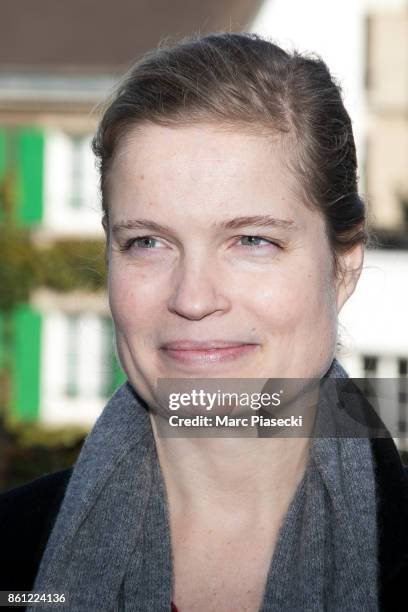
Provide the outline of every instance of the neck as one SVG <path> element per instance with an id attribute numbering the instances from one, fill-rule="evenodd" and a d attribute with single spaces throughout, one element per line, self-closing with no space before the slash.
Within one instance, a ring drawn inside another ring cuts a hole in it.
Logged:
<path id="1" fill-rule="evenodd" d="M 270 511 L 272 506 L 277 512 L 281 508 L 286 508 L 304 474 L 309 452 L 310 438 L 166 438 L 158 436 L 155 417 L 151 416 L 156 445 L 170 503 L 174 510 L 182 512 L 187 508 L 194 512 L 205 513 L 208 509 L 229 512 L 257 513 L 260 508 Z"/>

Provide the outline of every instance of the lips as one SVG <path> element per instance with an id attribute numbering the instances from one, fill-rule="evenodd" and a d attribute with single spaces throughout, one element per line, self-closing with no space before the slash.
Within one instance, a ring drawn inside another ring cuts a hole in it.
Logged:
<path id="1" fill-rule="evenodd" d="M 199 351 L 224 348 L 235 347 L 250 344 L 243 341 L 209 340 L 211 341 L 198 341 L 180 340 L 166 343 L 161 346 L 165 349 L 176 350 L 197 350 Z"/>
<path id="2" fill-rule="evenodd" d="M 178 362 L 187 365 L 205 365 L 235 360 L 242 357 L 252 351 L 260 345 L 238 341 L 215 340 L 207 341 L 197 341 L 181 340 L 165 343 L 162 347 L 164 354 L 174 362 Z"/>

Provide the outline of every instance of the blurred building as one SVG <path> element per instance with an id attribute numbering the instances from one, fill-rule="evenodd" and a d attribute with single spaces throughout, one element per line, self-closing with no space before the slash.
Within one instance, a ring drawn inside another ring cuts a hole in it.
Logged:
<path id="1" fill-rule="evenodd" d="M 366 200 L 373 232 L 377 241 L 376 248 L 367 249 L 362 275 L 355 293 L 346 304 L 340 314 L 340 348 L 337 356 L 352 377 L 395 378 L 397 410 L 394 415 L 399 432 L 408 431 L 408 173 L 408 0 L 346 0 L 334 3 L 323 0 L 265 0 L 251 28 L 288 48 L 296 48 L 300 51 L 318 53 L 323 58 L 342 87 L 345 104 L 352 118 L 360 169 L 360 191 Z M 405 445 L 401 439 L 400 448 Z"/>
<path id="2" fill-rule="evenodd" d="M 367 1 L 367 11 L 365 24 L 366 48 L 366 59 L 365 76 L 367 117 L 365 169 L 366 173 L 366 190 L 373 215 L 373 219 L 382 243 L 392 248 L 408 248 L 408 56 L 408 2 L 404 0 L 390 2 L 375 0 Z"/>
<path id="3" fill-rule="evenodd" d="M 372 375 L 383 377 L 407 377 L 408 367 L 408 327 L 407 323 L 408 301 L 408 22 L 408 2 L 404 0 L 366 0 L 363 26 L 365 61 L 365 156 L 361 162 L 364 166 L 365 192 L 372 223 L 378 243 L 377 248 L 367 252 L 364 272 L 358 290 L 344 310 L 342 323 L 350 335 L 350 343 L 345 359 L 355 376 Z"/>
<path id="4" fill-rule="evenodd" d="M 41 420 L 50 424 L 63 422 L 91 424 L 97 416 L 106 398 L 120 380 L 120 371 L 115 362 L 111 322 L 103 293 L 70 292 L 55 292 L 42 288 L 32 292 L 30 302 L 17 305 L 12 315 L 13 349 L 10 403 L 14 416 L 26 420 Z M 8 98 L 2 109 L 3 98 L 11 92 L 5 87 L 0 95 L 0 180 L 13 182 L 13 225 L 28 229 L 35 245 L 44 245 L 64 239 L 99 240 L 103 251 L 97 185 L 97 176 L 90 150 L 90 142 L 94 122 L 72 105 L 68 112 L 60 110 L 54 101 L 54 108 L 49 100 L 35 101 L 35 110 L 14 83 L 13 95 L 17 101 L 19 94 L 26 105 L 21 115 L 13 108 L 12 121 L 8 121 L 11 102 Z M 8 232 L 7 226 L 3 226 L 1 231 Z"/>
<path id="5" fill-rule="evenodd" d="M 0 0 L 0 191 L 2 195 L 0 219 L 4 223 L 7 186 L 12 186 L 12 224 L 28 229 L 36 245 L 45 245 L 63 240 L 100 241 L 102 253 L 103 246 L 97 172 L 89 145 L 98 121 L 97 105 L 104 100 L 118 79 L 134 60 L 163 40 L 182 37 L 196 31 L 241 30 L 260 6 L 260 0 L 210 0 L 205 3 L 188 0 L 175 0 L 171 3 L 161 0 L 120 0 L 114 3 L 107 0 L 77 0 L 69 3 L 58 0 L 37 0 L 34 4 L 23 0 Z M 104 292 L 52 291 L 44 287 L 32 292 L 29 303 L 18 304 L 11 315 L 12 341 L 5 342 L 5 314 L 0 315 L 0 367 L 8 352 L 11 375 L 8 403 L 14 418 L 51 425 L 72 424 L 91 425 L 100 412 L 108 397 L 124 378 L 115 358 L 112 326 Z M 7 226 L 3 224 L 0 231 L 7 232 Z"/>
<path id="6" fill-rule="evenodd" d="M 56 241 L 72 237 L 102 240 L 96 173 L 89 146 L 98 118 L 95 108 L 132 61 L 165 37 L 176 38 L 194 31 L 249 30 L 258 32 L 287 47 L 320 54 L 341 84 L 346 105 L 352 117 L 360 165 L 361 191 L 366 197 L 379 245 L 367 252 L 363 274 L 357 290 L 341 312 L 341 350 L 338 356 L 353 377 L 374 376 L 408 378 L 408 171 L 408 0 L 346 0 L 336 3 L 325 0 L 246 0 L 199 3 L 186 0 L 145 2 L 96 0 L 66 3 L 55 0 L 37 0 L 36 4 L 18 0 L 0 0 L 3 19 L 0 23 L 0 181 L 12 167 L 18 183 L 17 222 L 29 227 L 38 242 Z M 13 386 L 13 409 L 21 418 L 38 419 L 49 424 L 67 422 L 92 423 L 110 393 L 123 378 L 114 359 L 112 329 L 104 294 L 55 293 L 43 288 L 32 295 L 30 304 L 20 306 L 16 314 L 16 353 Z M 407 423 L 406 400 L 401 402 L 400 422 Z"/>

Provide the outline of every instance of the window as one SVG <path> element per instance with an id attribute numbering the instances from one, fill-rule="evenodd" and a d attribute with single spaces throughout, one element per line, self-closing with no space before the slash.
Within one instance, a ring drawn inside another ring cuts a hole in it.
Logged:
<path id="1" fill-rule="evenodd" d="M 370 89 L 372 85 L 372 53 L 373 43 L 372 39 L 373 35 L 373 19 L 371 16 L 367 16 L 365 20 L 365 73 L 364 77 L 366 89 Z"/>
<path id="2" fill-rule="evenodd" d="M 361 382 L 361 389 L 363 393 L 366 397 L 370 397 L 373 391 L 370 382 L 370 378 L 375 378 L 377 373 L 378 358 L 375 356 L 362 356 L 363 364 L 363 379 Z"/>
<path id="3" fill-rule="evenodd" d="M 377 372 L 378 358 L 374 356 L 363 356 L 363 367 L 364 377 L 367 378 L 371 377 L 375 377 Z"/>
<path id="4" fill-rule="evenodd" d="M 407 425 L 408 401 L 408 358 L 400 358 L 398 361 L 398 370 L 399 374 L 398 385 L 398 395 L 399 413 L 398 429 L 400 433 L 406 436 L 408 429 Z M 405 440 L 405 447 L 407 441 Z"/>
<path id="5" fill-rule="evenodd" d="M 64 356 L 64 379 L 63 394 L 67 397 L 82 400 L 91 400 L 104 399 L 110 396 L 126 379 L 119 365 L 116 357 L 113 324 L 111 318 L 102 314 L 86 312 L 80 312 L 73 314 L 68 312 L 65 316 L 65 343 L 61 349 Z"/>
<path id="6" fill-rule="evenodd" d="M 89 135 L 72 135 L 70 138 L 71 160 L 70 189 L 70 205 L 76 209 L 83 209 L 88 203 L 87 182 L 94 177 L 88 176 L 89 166 L 89 159 L 92 157 L 91 154 L 89 139 Z"/>
<path id="7" fill-rule="evenodd" d="M 66 365 L 66 376 L 65 395 L 72 397 L 77 397 L 79 393 L 79 316 L 76 314 L 67 316 Z"/>
<path id="8" fill-rule="evenodd" d="M 102 342 L 101 361 L 102 383 L 100 387 L 100 395 L 103 397 L 109 397 L 115 389 L 115 385 L 114 378 L 115 380 L 114 369 L 116 361 L 115 354 L 115 347 L 113 325 L 110 317 L 101 317 Z"/>
<path id="9" fill-rule="evenodd" d="M 404 198 L 400 198 L 400 203 L 402 211 L 403 228 L 405 232 L 408 231 L 408 197 L 402 197 Z"/>

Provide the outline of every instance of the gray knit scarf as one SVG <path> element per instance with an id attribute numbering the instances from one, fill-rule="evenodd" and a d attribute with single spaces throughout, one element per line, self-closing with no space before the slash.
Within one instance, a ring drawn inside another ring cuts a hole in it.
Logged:
<path id="1" fill-rule="evenodd" d="M 33 591 L 66 594 L 66 603 L 58 608 L 72 612 L 169 612 L 172 593 L 172 560 L 166 494 L 146 406 L 127 382 L 111 398 L 86 440 L 74 468 L 62 505 L 42 559 Z M 286 514 L 271 562 L 261 612 L 373 612 L 378 611 L 376 505 L 374 469 L 369 438 L 333 437 L 348 417 L 327 395 L 319 401 L 318 416 L 334 435 L 312 439 L 307 469 Z M 334 379 L 348 377 L 335 360 L 325 378 Z M 36 606 L 29 611 L 50 610 L 46 605 Z"/>

